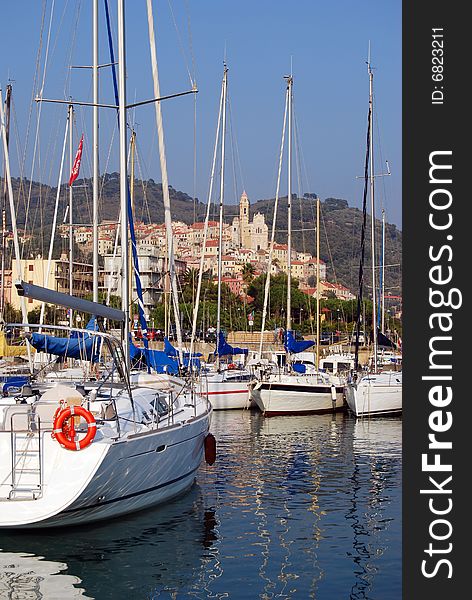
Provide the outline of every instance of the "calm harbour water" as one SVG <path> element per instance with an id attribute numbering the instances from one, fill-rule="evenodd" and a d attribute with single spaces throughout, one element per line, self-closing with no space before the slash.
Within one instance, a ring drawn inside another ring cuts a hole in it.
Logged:
<path id="1" fill-rule="evenodd" d="M 202 463 L 195 487 L 171 504 L 98 526 L 34 533 L 0 533 L 0 598 L 62 600 L 73 598 L 115 599 L 194 598 L 268 599 L 283 598 L 328 600 L 349 599 L 395 600 L 401 598 L 401 419 L 357 420 L 348 414 L 263 418 L 258 411 L 225 411 L 213 414 L 212 430 L 217 440 L 217 461 L 212 467 Z"/>

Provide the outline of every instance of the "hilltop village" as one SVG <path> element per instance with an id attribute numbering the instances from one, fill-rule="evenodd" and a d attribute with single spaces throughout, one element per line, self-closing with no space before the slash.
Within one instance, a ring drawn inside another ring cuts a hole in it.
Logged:
<path id="1" fill-rule="evenodd" d="M 248 284 L 247 272 L 255 277 L 267 272 L 269 253 L 269 228 L 262 213 L 257 213 L 250 217 L 250 199 L 244 191 L 239 200 L 239 216 L 233 216 L 231 223 L 223 223 L 222 246 L 222 280 L 235 295 L 245 298 Z M 165 224 L 136 222 L 135 227 L 144 303 L 148 312 L 160 302 L 164 288 L 164 275 L 166 271 L 167 249 Z M 177 273 L 182 274 L 190 270 L 198 270 L 203 252 L 203 270 L 210 277 L 216 280 L 218 267 L 219 225 L 218 221 L 209 221 L 206 241 L 204 246 L 204 222 L 188 224 L 176 220 L 172 224 Z M 100 271 L 100 289 L 109 290 L 113 294 L 120 295 L 120 248 L 116 241 L 119 224 L 115 221 L 103 220 L 99 226 L 98 252 L 104 265 Z M 291 274 L 299 283 L 299 289 L 310 296 L 316 296 L 317 259 L 312 254 L 291 249 Z M 21 260 L 21 278 L 35 284 L 44 285 L 44 274 L 47 269 L 47 259 L 39 255 L 35 257 Z M 59 259 L 53 260 L 48 287 L 62 291 L 69 291 L 69 257 L 64 253 Z M 327 281 L 325 261 L 319 259 L 320 296 L 350 300 L 355 297 L 352 292 L 341 284 Z M 73 278 L 75 294 L 84 296 L 91 292 L 93 282 L 92 265 L 74 260 Z M 86 256 L 92 252 L 93 235 L 92 226 L 79 226 L 73 230 L 78 256 Z M 287 244 L 275 243 L 271 271 L 273 275 L 287 272 L 288 254 Z M 11 290 L 11 271 L 6 283 L 7 300 L 17 310 L 20 305 L 15 289 Z M 67 239 L 69 235 L 68 225 L 62 225 L 60 229 L 61 238 Z M 35 308 L 36 302 L 32 301 L 29 309 Z"/>

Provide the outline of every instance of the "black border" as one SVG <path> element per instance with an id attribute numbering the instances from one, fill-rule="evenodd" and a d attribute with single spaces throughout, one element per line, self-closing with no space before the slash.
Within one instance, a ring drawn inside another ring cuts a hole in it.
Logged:
<path id="1" fill-rule="evenodd" d="M 467 138 L 472 135 L 469 93 L 472 30 L 463 3 L 431 1 L 403 2 L 403 275 L 404 279 L 403 328 L 404 379 L 403 408 L 403 598 L 448 599 L 470 596 L 465 575 L 469 559 L 468 536 L 472 534 L 469 512 L 469 459 L 472 455 L 468 443 L 472 436 L 468 431 L 470 419 L 469 406 L 468 346 L 472 338 L 468 327 L 467 286 L 472 229 L 468 175 L 472 170 L 472 152 Z M 442 566 L 435 577 L 428 579 L 421 574 L 421 563 L 427 556 L 424 552 L 430 541 L 428 526 L 436 517 L 428 510 L 428 497 L 420 494 L 420 489 L 430 487 L 427 474 L 421 471 L 421 454 L 427 451 L 429 427 L 428 416 L 433 409 L 427 399 L 431 382 L 422 381 L 421 376 L 427 374 L 429 362 L 429 340 L 433 334 L 427 320 L 433 311 L 429 304 L 429 245 L 439 246 L 444 243 L 445 232 L 435 232 L 429 225 L 429 154 L 438 150 L 452 150 L 452 184 L 449 188 L 453 194 L 451 235 L 453 279 L 451 285 L 462 290 L 463 304 L 460 309 L 451 310 L 454 323 L 452 331 L 453 400 L 450 406 L 454 423 L 448 435 L 454 446 L 447 456 L 452 460 L 452 490 L 453 508 L 448 517 L 454 530 L 449 540 L 453 545 L 451 553 L 443 556 L 452 562 L 452 578 L 448 579 L 448 568 Z M 444 29 L 444 80 L 440 83 L 432 81 L 432 27 Z M 433 105 L 430 98 L 435 85 L 443 85 L 444 105 Z"/>

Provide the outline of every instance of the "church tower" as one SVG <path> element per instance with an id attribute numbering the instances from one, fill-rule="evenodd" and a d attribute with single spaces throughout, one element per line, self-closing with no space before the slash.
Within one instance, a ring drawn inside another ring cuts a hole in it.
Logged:
<path id="1" fill-rule="evenodd" d="M 239 220 L 240 232 L 240 247 L 246 247 L 247 241 L 250 240 L 250 228 L 249 223 L 250 205 L 248 197 L 244 190 L 240 199 L 240 216 Z"/>

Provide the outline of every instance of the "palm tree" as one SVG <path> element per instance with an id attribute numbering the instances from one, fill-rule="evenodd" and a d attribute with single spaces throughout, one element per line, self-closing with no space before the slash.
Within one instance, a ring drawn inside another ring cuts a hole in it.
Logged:
<path id="1" fill-rule="evenodd" d="M 253 264 L 249 263 L 245 263 L 242 270 L 243 279 L 246 283 L 247 284 L 251 283 L 254 278 L 255 272 L 255 268 Z"/>

